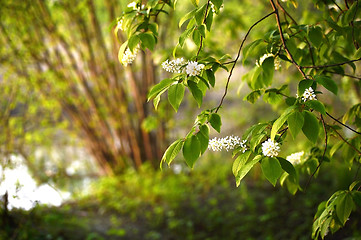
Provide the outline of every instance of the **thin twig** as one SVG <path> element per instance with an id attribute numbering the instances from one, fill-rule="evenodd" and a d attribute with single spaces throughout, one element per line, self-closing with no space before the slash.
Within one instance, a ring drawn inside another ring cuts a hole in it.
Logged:
<path id="1" fill-rule="evenodd" d="M 351 60 L 339 63 L 331 64 L 327 65 L 311 66 L 301 66 L 301 68 L 311 68 L 315 69 L 326 68 L 330 67 L 339 66 L 350 63 L 356 62 L 361 60 L 361 58 L 359 58 L 357 59 Z"/>
<path id="2" fill-rule="evenodd" d="M 318 165 L 315 170 L 309 178 L 307 182 L 305 188 L 305 192 L 310 183 L 312 179 L 316 173 L 319 169 L 322 163 L 323 163 L 327 148 L 328 134 L 327 135 L 326 125 L 322 114 L 320 114 L 320 116 L 324 131 L 325 135 L 325 147 L 323 152 L 322 157 Z"/>
<path id="3" fill-rule="evenodd" d="M 333 74 L 337 74 L 343 76 L 345 76 L 356 79 L 361 80 L 361 77 L 359 77 L 352 75 L 344 73 L 338 73 L 334 71 L 331 71 L 327 70 L 324 72 L 332 73 Z"/>
<path id="4" fill-rule="evenodd" d="M 360 155 L 361 155 L 361 151 L 359 150 L 345 139 L 336 129 L 331 126 L 330 126 L 333 130 L 342 140 L 344 142 L 348 145 L 355 151 Z"/>
<path id="5" fill-rule="evenodd" d="M 263 17 L 252 25 L 248 30 L 244 38 L 243 39 L 238 51 L 237 55 L 234 61 L 228 77 L 225 89 L 225 91 L 217 108 L 216 107 L 216 114 L 220 108 L 221 107 L 226 96 L 228 91 L 229 83 L 233 73 L 233 71 L 237 62 L 240 57 L 243 46 L 249 34 L 254 27 L 259 23 L 270 16 L 276 12 L 274 11 L 270 13 Z"/>
<path id="6" fill-rule="evenodd" d="M 335 121 L 341 125 L 358 134 L 361 135 L 361 133 L 355 130 L 349 126 L 345 124 L 344 124 L 340 121 L 331 115 L 327 112 L 326 113 L 327 115 Z"/>
<path id="7" fill-rule="evenodd" d="M 341 12 L 343 11 L 341 7 L 335 2 L 337 1 L 332 0 L 332 1 L 337 7 Z"/>

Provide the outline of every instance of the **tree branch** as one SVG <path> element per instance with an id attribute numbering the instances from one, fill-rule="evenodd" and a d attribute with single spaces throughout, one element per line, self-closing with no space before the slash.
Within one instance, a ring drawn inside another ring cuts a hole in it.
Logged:
<path id="1" fill-rule="evenodd" d="M 275 11 L 273 11 L 260 19 L 251 26 L 248 30 L 244 38 L 243 39 L 238 51 L 237 55 L 234 61 L 232 61 L 233 63 L 230 73 L 228 77 L 225 89 L 225 91 L 217 108 L 215 112 L 217 113 L 222 105 L 225 98 L 227 94 L 230 80 L 232 76 L 234 68 L 237 63 L 239 58 L 240 58 L 242 48 L 249 34 L 254 27 L 259 23 L 273 14 L 275 14 Z"/>
<path id="2" fill-rule="evenodd" d="M 274 11 L 276 15 L 276 19 L 279 32 L 281 40 L 282 43 L 286 52 L 291 60 L 291 61 L 297 68 L 304 78 L 305 79 L 307 79 L 307 76 L 304 71 L 303 71 L 301 66 L 294 60 L 293 56 L 289 50 L 286 44 L 286 41 L 283 34 L 283 30 L 282 29 L 279 15 L 278 10 L 273 0 L 270 0 L 270 2 Z"/>
<path id="3" fill-rule="evenodd" d="M 326 68 L 330 67 L 339 66 L 350 63 L 360 61 L 361 59 L 361 58 L 359 58 L 357 59 L 351 60 L 339 63 L 331 64 L 327 65 L 311 66 L 301 66 L 301 68 L 310 68 L 315 69 Z"/>
<path id="4" fill-rule="evenodd" d="M 210 4 L 210 0 L 208 0 L 207 3 L 205 11 L 204 19 L 203 20 L 203 24 L 206 24 L 206 20 L 208 9 Z M 202 48 L 203 44 L 203 36 L 201 35 L 200 45 L 198 50 L 197 53 L 196 58 L 196 62 L 198 59 L 198 57 Z"/>

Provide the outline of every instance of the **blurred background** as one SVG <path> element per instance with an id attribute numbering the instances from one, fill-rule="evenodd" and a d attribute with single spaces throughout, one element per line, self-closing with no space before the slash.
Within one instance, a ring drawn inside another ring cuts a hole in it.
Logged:
<path id="1" fill-rule="evenodd" d="M 233 160 L 231 152 L 207 152 L 197 163 L 193 171 L 186 166 L 180 154 L 170 167 L 158 168 L 165 148 L 176 139 L 184 137 L 193 124 L 195 117 L 203 110 L 217 106 L 223 93 L 228 74 L 224 71 L 217 72 L 215 89 L 207 93 L 201 110 L 188 92 L 177 114 L 165 99 L 161 100 L 158 111 L 154 110 L 152 102 L 147 103 L 147 93 L 151 86 L 169 76 L 160 66 L 163 61 L 170 58 L 182 29 L 178 29 L 178 22 L 193 6 L 190 1 L 178 1 L 177 11 L 165 7 L 166 14 L 160 14 L 155 20 L 159 26 L 158 42 L 154 51 L 140 51 L 132 65 L 125 67 L 118 62 L 118 49 L 126 39 L 125 31 L 114 32 L 117 20 L 129 2 L 124 0 L 24 0 L 20 1 L 0 0 L 0 212 L 0 239 L 245 239 L 310 239 L 313 217 L 320 202 L 327 200 L 334 191 L 347 188 L 352 181 L 357 169 L 350 169 L 343 164 L 342 157 L 336 154 L 330 168 L 326 163 L 308 189 L 293 196 L 287 190 L 270 184 L 263 178 L 259 167 L 255 167 L 237 189 L 231 168 Z M 250 91 L 244 77 L 267 50 L 262 44 L 251 53 L 244 65 L 236 68 L 231 81 L 230 90 L 222 109 L 222 133 L 211 132 L 211 138 L 232 135 L 241 136 L 247 128 L 258 122 L 267 121 L 279 115 L 283 101 L 275 98 L 272 106 L 261 99 L 252 104 L 242 99 Z M 234 59 L 242 38 L 253 23 L 273 9 L 262 0 L 228 0 L 214 20 L 212 32 L 206 38 L 204 51 L 218 58 L 227 53 Z M 345 107 L 360 102 L 360 94 L 352 79 L 338 77 L 343 89 L 338 98 L 326 93 L 321 96 L 322 100 L 332 107 L 336 116 L 342 115 Z M 361 239 L 361 223 L 360 212 L 354 212 L 345 227 L 334 235 L 329 234 L 325 239 Z M 296 9 L 291 3 L 283 3 L 300 22 L 316 23 L 319 16 L 313 2 L 309 1 Z M 289 84 L 288 95 L 296 95 L 296 70 L 282 62 L 281 71 L 275 73 L 274 79 L 275 85 Z M 260 38 L 275 28 L 272 16 L 258 26 L 251 34 L 248 43 Z M 303 150 L 309 143 L 302 136 L 297 142 L 287 141 L 284 155 Z M 196 45 L 189 40 L 183 49 L 178 49 L 177 56 L 189 59 L 197 53 Z M 307 183 L 308 175 L 300 178 L 302 187 Z"/>

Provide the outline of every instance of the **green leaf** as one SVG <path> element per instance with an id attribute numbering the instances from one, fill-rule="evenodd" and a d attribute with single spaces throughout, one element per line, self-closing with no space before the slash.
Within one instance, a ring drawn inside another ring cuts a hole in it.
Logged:
<path id="1" fill-rule="evenodd" d="M 294 178 L 295 181 L 297 178 L 297 174 L 295 169 L 293 165 L 287 160 L 283 158 L 279 157 L 277 157 L 277 159 L 279 162 L 283 170 L 285 170 L 288 174 Z"/>
<path id="2" fill-rule="evenodd" d="M 207 78 L 211 86 L 214 87 L 215 85 L 215 79 L 214 72 L 210 69 L 208 69 L 204 72 L 206 72 Z"/>
<path id="3" fill-rule="evenodd" d="M 264 158 L 261 163 L 261 168 L 264 175 L 269 182 L 274 186 L 276 185 L 277 181 L 277 179 L 281 176 L 283 171 L 281 166 L 278 160 L 274 158 L 270 158 L 266 157 L 268 158 Z"/>
<path id="4" fill-rule="evenodd" d="M 220 133 L 221 127 L 222 124 L 220 115 L 216 113 L 212 113 L 210 116 L 209 121 L 211 125 L 216 131 Z"/>
<path id="5" fill-rule="evenodd" d="M 223 0 L 211 0 L 211 1 L 217 9 L 218 10 L 219 10 L 223 3 Z"/>
<path id="6" fill-rule="evenodd" d="M 236 180 L 236 186 L 238 187 L 240 184 L 240 182 L 252 168 L 255 164 L 259 162 L 263 157 L 262 155 L 258 155 L 255 157 L 250 161 L 244 164 L 239 166 L 238 175 L 237 173 Z"/>
<path id="7" fill-rule="evenodd" d="M 192 168 L 193 168 L 194 165 L 197 159 L 199 158 L 201 149 L 200 141 L 198 140 L 197 136 L 193 135 L 191 137 L 186 139 L 184 144 L 183 147 L 183 155 L 188 166 Z"/>
<path id="8" fill-rule="evenodd" d="M 288 118 L 291 114 L 295 108 L 295 106 L 290 106 L 292 107 L 288 107 L 282 114 L 274 123 L 272 127 L 271 134 L 271 138 L 273 141 L 278 131 L 283 125 L 287 120 Z"/>
<path id="9" fill-rule="evenodd" d="M 127 41 L 123 43 L 119 49 L 118 54 L 118 59 L 121 64 L 122 62 L 123 54 L 124 54 L 126 47 L 127 49 L 128 41 Z"/>
<path id="10" fill-rule="evenodd" d="M 200 143 L 201 152 L 201 156 L 207 149 L 209 144 L 209 133 L 210 129 L 209 129 L 208 125 L 204 124 L 199 127 L 199 131 L 196 135 Z"/>
<path id="11" fill-rule="evenodd" d="M 181 83 L 171 85 L 168 91 L 168 99 L 170 103 L 176 112 L 177 112 L 180 105 L 183 99 L 185 91 L 185 86 Z"/>
<path id="12" fill-rule="evenodd" d="M 202 104 L 203 94 L 201 90 L 200 90 L 195 82 L 189 80 L 188 83 L 188 87 L 197 103 L 199 108 Z"/>
<path id="13" fill-rule="evenodd" d="M 206 20 L 206 27 L 209 32 L 211 29 L 211 28 L 213 21 L 213 11 L 208 11 L 208 14 Z"/>
<path id="14" fill-rule="evenodd" d="M 167 162 L 168 165 L 170 165 L 170 164 L 178 154 L 181 149 L 182 149 L 184 142 L 184 140 L 180 139 L 178 139 L 169 146 L 163 155 L 161 162 Z"/>
<path id="15" fill-rule="evenodd" d="M 317 140 L 319 133 L 319 126 L 317 118 L 310 112 L 309 111 L 305 111 L 303 112 L 304 118 L 304 124 L 302 128 L 302 130 L 304 134 L 311 142 L 315 144 Z"/>
<path id="16" fill-rule="evenodd" d="M 262 94 L 261 91 L 262 90 L 256 90 L 254 91 L 253 91 L 246 96 L 245 95 L 244 100 L 246 100 L 251 103 L 254 104 Z"/>
<path id="17" fill-rule="evenodd" d="M 166 89 L 168 89 L 172 83 L 176 81 L 172 79 L 165 79 L 151 88 L 148 94 L 148 101 L 155 97 L 161 92 Z"/>
<path id="18" fill-rule="evenodd" d="M 263 39 L 259 39 L 251 43 L 244 47 L 243 52 L 243 65 L 246 60 L 250 52 L 252 52 L 253 49 L 262 42 L 263 42 Z"/>
<path id="19" fill-rule="evenodd" d="M 294 140 L 302 128 L 304 124 L 304 117 L 302 113 L 298 111 L 294 111 L 296 112 L 291 113 L 288 118 L 287 121 L 289 129 L 293 138 Z"/>
<path id="20" fill-rule="evenodd" d="M 141 39 L 142 44 L 144 47 L 145 48 L 149 48 L 147 49 L 153 50 L 155 45 L 156 40 L 155 39 L 154 35 L 150 33 L 146 32 L 147 33 L 143 33 L 139 35 L 140 41 Z"/>
<path id="21" fill-rule="evenodd" d="M 321 113 L 322 114 L 326 114 L 325 106 L 320 101 L 316 100 L 310 100 L 305 102 L 305 105 Z"/>
<path id="22" fill-rule="evenodd" d="M 207 4 L 204 4 L 203 6 L 196 11 L 195 15 L 195 19 L 198 26 L 202 25 L 205 15 L 205 12 Z"/>
<path id="23" fill-rule="evenodd" d="M 232 166 L 232 171 L 235 177 L 239 174 L 238 173 L 240 170 L 246 163 L 252 152 L 251 151 L 247 151 L 245 152 L 240 154 L 235 160 Z"/>
<path id="24" fill-rule="evenodd" d="M 336 95 L 337 95 L 338 91 L 338 88 L 335 82 L 330 77 L 322 75 L 317 75 L 316 77 L 315 75 L 315 80 L 320 84 L 324 86 L 326 89 L 330 91 Z"/>
<path id="25" fill-rule="evenodd" d="M 358 207 L 360 207 L 361 209 L 361 192 L 359 191 L 352 191 L 352 196 L 354 203 L 358 205 Z"/>
<path id="26" fill-rule="evenodd" d="M 128 43 L 129 50 L 130 49 L 133 53 L 133 51 L 137 46 L 140 40 L 139 36 L 137 35 L 133 35 L 129 38 Z"/>
<path id="27" fill-rule="evenodd" d="M 199 3 L 199 0 L 191 0 L 192 4 L 197 7 L 198 7 Z"/>
<path id="28" fill-rule="evenodd" d="M 274 70 L 274 59 L 273 57 L 269 57 L 264 60 L 262 64 L 262 74 L 261 72 L 263 86 L 270 86 L 272 82 L 273 78 Z"/>
<path id="29" fill-rule="evenodd" d="M 182 48 L 184 45 L 184 43 L 187 38 L 192 34 L 195 28 L 195 26 L 192 27 L 186 30 L 180 35 L 179 40 L 179 44 Z"/>
<path id="30" fill-rule="evenodd" d="M 319 27 L 313 27 L 309 29 L 308 36 L 312 44 L 316 46 L 318 49 L 320 45 L 321 45 L 323 36 L 322 31 L 323 30 Z"/>
<path id="31" fill-rule="evenodd" d="M 350 215 L 353 208 L 353 200 L 350 194 L 351 193 L 346 192 L 346 193 L 341 195 L 336 201 L 336 212 L 337 216 L 343 225 L 345 224 L 347 220 Z"/>
<path id="32" fill-rule="evenodd" d="M 314 82 L 313 80 L 305 79 L 306 80 L 302 80 L 299 82 L 298 89 L 298 95 L 301 96 L 302 96 L 305 90 L 312 86 L 313 82 Z"/>
<path id="33" fill-rule="evenodd" d="M 204 37 L 205 39 L 206 35 L 206 28 L 204 24 L 201 25 L 197 27 L 199 28 L 197 30 L 199 31 L 200 35 Z"/>
<path id="34" fill-rule="evenodd" d="M 195 9 L 190 12 L 183 16 L 179 22 L 179 28 L 188 20 L 193 17 L 196 12 L 197 9 Z"/>

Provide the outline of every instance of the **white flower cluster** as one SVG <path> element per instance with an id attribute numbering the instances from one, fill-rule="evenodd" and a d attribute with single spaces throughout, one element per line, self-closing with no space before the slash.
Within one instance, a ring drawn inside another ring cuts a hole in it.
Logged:
<path id="1" fill-rule="evenodd" d="M 123 55 L 121 62 L 124 66 L 126 66 L 132 63 L 135 59 L 139 49 L 138 47 L 134 49 L 132 53 L 128 47 Z"/>
<path id="2" fill-rule="evenodd" d="M 137 11 L 145 9 L 145 5 L 143 4 L 139 7 L 138 8 L 138 3 L 134 1 L 132 2 L 127 5 L 128 8 L 132 8 L 134 10 L 139 10 Z"/>
<path id="3" fill-rule="evenodd" d="M 244 153 L 247 149 L 247 148 L 246 144 L 247 140 L 241 140 L 241 138 L 237 136 L 227 136 L 224 138 L 214 138 L 209 141 L 208 149 L 214 151 L 220 151 L 223 149 L 227 150 L 225 151 L 236 149 L 234 148 L 241 147 L 241 151 Z"/>
<path id="4" fill-rule="evenodd" d="M 198 64 L 198 62 L 194 61 L 188 61 L 187 66 L 185 68 L 186 73 L 191 76 L 195 76 L 200 74 L 200 73 L 204 67 L 204 65 L 202 64 Z"/>
<path id="5" fill-rule="evenodd" d="M 311 86 L 310 88 L 309 86 L 309 88 L 305 90 L 303 94 L 301 99 L 305 102 L 308 100 L 317 100 L 315 93 L 314 95 L 314 91 Z"/>
<path id="6" fill-rule="evenodd" d="M 185 62 L 183 58 L 177 58 L 177 59 L 169 61 L 168 59 L 162 63 L 162 67 L 165 71 L 173 73 L 181 73 L 182 71 L 182 66 L 185 65 Z"/>
<path id="7" fill-rule="evenodd" d="M 262 149 L 263 155 L 269 157 L 274 157 L 279 155 L 277 154 L 281 151 L 280 150 L 279 144 L 270 138 L 269 139 L 262 143 Z"/>
<path id="8" fill-rule="evenodd" d="M 162 67 L 165 71 L 173 73 L 181 73 L 182 71 L 186 73 L 190 76 L 194 76 L 199 75 L 202 70 L 204 67 L 204 65 L 202 64 L 197 64 L 199 63 L 195 61 L 191 61 L 185 62 L 186 61 L 182 58 L 177 58 L 177 59 L 169 61 L 168 59 L 162 63 Z M 186 65 L 183 70 L 182 68 L 186 63 Z"/>
<path id="9" fill-rule="evenodd" d="M 300 151 L 302 152 L 297 152 L 290 155 L 285 158 L 294 165 L 297 165 L 301 163 L 301 159 L 304 154 L 304 151 Z"/>

